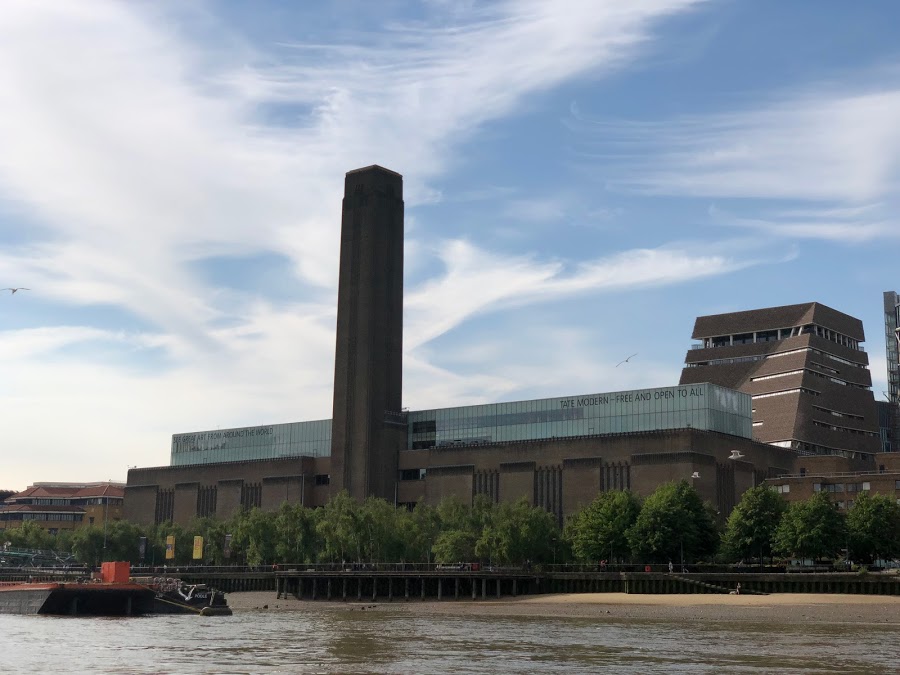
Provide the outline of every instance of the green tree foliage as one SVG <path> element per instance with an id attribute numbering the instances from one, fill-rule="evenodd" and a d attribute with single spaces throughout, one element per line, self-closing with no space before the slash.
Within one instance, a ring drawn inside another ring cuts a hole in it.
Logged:
<path id="1" fill-rule="evenodd" d="M 412 561 L 425 562 L 432 562 L 433 556 L 433 549 L 441 528 L 440 518 L 436 509 L 424 503 L 418 503 L 412 512 L 408 513 L 408 518 L 400 525 L 409 528 L 408 537 L 409 554 L 408 559 Z"/>
<path id="2" fill-rule="evenodd" d="M 103 550 L 103 531 L 101 527 L 93 525 L 82 527 L 75 531 L 72 540 L 72 551 L 78 561 L 85 564 L 93 566 L 98 565 L 104 561 Z"/>
<path id="3" fill-rule="evenodd" d="M 320 552 L 320 560 L 332 562 L 354 561 L 362 562 L 362 542 L 361 519 L 359 511 L 359 506 L 349 495 L 346 491 L 341 491 L 330 499 L 319 515 L 316 530 L 322 542 L 322 548 Z"/>
<path id="4" fill-rule="evenodd" d="M 775 550 L 784 555 L 799 558 L 810 558 L 814 559 L 835 557 L 839 549 L 843 548 L 845 540 L 845 527 L 844 518 L 825 492 L 816 492 L 810 499 L 790 504 L 776 531 L 775 542 Z"/>
<path id="5" fill-rule="evenodd" d="M 442 531 L 438 536 L 433 546 L 434 560 L 439 563 L 453 563 L 465 561 L 473 561 L 477 559 L 475 551 L 477 540 L 476 535 L 469 531 L 454 529 Z"/>
<path id="6" fill-rule="evenodd" d="M 594 562 L 605 559 L 611 560 L 616 556 L 626 556 L 630 551 L 630 545 L 626 536 L 627 531 L 634 525 L 640 511 L 640 503 L 637 497 L 629 491 L 613 490 L 602 492 L 583 510 L 575 514 L 568 520 L 564 532 L 564 539 L 570 543 L 575 559 L 584 562 Z"/>
<path id="7" fill-rule="evenodd" d="M 440 529 L 432 549 L 436 561 L 440 563 L 451 563 L 477 560 L 475 548 L 486 526 L 489 522 L 493 504 L 482 495 L 477 495 L 471 507 L 461 502 L 458 497 L 452 496 L 441 501 L 436 508 Z"/>
<path id="8" fill-rule="evenodd" d="M 282 563 L 296 563 L 300 564 L 314 561 L 318 547 L 318 539 L 315 516 L 313 511 L 297 504 L 290 504 L 285 502 L 281 506 L 275 518 L 275 559 Z"/>
<path id="9" fill-rule="evenodd" d="M 680 560 L 682 553 L 685 561 L 691 561 L 714 554 L 717 546 L 718 537 L 712 513 L 704 504 L 696 490 L 684 480 L 661 485 L 646 499 L 634 524 L 626 533 L 633 554 L 641 560 L 662 562 Z"/>
<path id="10" fill-rule="evenodd" d="M 861 492 L 846 517 L 846 521 L 851 557 L 869 562 L 879 559 L 890 559 L 900 554 L 900 507 L 895 500 L 883 495 L 872 495 L 868 492 Z"/>
<path id="11" fill-rule="evenodd" d="M 247 564 L 252 565 L 270 565 L 276 562 L 277 538 L 276 513 L 264 511 L 258 508 L 254 508 L 240 513 L 233 523 L 233 540 L 238 543 L 239 550 L 244 553 Z"/>
<path id="12" fill-rule="evenodd" d="M 12 547 L 36 550 L 57 550 L 58 545 L 55 537 L 42 528 L 33 521 L 24 521 L 21 526 L 4 530 L 0 536 L 2 542 L 8 542 Z"/>
<path id="13" fill-rule="evenodd" d="M 559 529 L 552 515 L 540 507 L 532 507 L 524 497 L 516 502 L 504 502 L 492 509 L 475 547 L 475 554 L 482 560 L 499 565 L 519 565 L 528 560 L 539 562 L 549 561 L 553 555 L 553 544 L 559 537 Z"/>
<path id="14" fill-rule="evenodd" d="M 735 559 L 746 559 L 755 558 L 759 560 L 759 564 L 763 565 L 763 558 L 772 555 L 776 531 L 788 506 L 783 497 L 767 486 L 757 486 L 746 491 L 728 519 L 722 541 L 725 552 Z"/>

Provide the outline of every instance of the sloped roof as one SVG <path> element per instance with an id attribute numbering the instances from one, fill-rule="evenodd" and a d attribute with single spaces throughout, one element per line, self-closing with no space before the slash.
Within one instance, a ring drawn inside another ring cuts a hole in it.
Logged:
<path id="1" fill-rule="evenodd" d="M 792 327 L 815 323 L 860 341 L 865 339 L 862 322 L 858 319 L 816 302 L 697 317 L 691 338 L 696 339 L 725 335 Z"/>

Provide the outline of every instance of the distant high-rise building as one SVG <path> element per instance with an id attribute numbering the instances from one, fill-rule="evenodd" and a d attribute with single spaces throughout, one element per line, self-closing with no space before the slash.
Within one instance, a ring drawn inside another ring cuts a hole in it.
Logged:
<path id="1" fill-rule="evenodd" d="M 890 401 L 895 404 L 900 403 L 900 350 L 898 350 L 898 342 L 900 342 L 900 295 L 892 290 L 883 293 L 884 301 L 884 316 L 888 390 L 887 394 Z"/>
<path id="2" fill-rule="evenodd" d="M 859 344 L 865 340 L 862 321 L 815 302 L 702 317 L 696 319 L 693 338 L 699 340 L 687 354 L 680 384 L 709 382 L 748 393 L 752 396 L 754 439 L 792 449 L 802 454 L 827 455 L 860 458 L 880 451 L 880 437 L 867 355 Z"/>
<path id="3" fill-rule="evenodd" d="M 884 307 L 885 341 L 888 391 L 883 393 L 887 400 L 879 412 L 882 419 L 882 442 L 885 451 L 900 451 L 900 294 L 893 291 L 888 291 L 883 293 Z"/>

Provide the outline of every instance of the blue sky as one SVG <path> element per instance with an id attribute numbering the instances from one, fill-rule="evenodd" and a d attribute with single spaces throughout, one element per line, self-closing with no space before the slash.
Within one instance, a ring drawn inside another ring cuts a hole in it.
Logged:
<path id="1" fill-rule="evenodd" d="M 27 286 L 32 291 L 0 296 L 0 396 L 4 449 L 0 488 L 20 489 L 35 481 L 124 479 L 128 466 L 166 465 L 171 433 L 330 417 L 341 190 L 346 170 L 377 163 L 404 174 L 406 207 L 405 405 L 413 409 L 676 384 L 696 315 L 816 300 L 864 320 L 876 394 L 886 388 L 880 293 L 899 288 L 900 50 L 895 38 L 900 9 L 896 3 L 654 0 L 595 0 L 247 2 L 132 2 L 7 0 L 0 32 L 0 286 Z"/>

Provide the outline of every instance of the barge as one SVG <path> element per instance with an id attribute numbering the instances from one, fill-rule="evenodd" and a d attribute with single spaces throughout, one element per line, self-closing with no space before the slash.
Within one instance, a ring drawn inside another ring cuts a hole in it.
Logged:
<path id="1" fill-rule="evenodd" d="M 0 582 L 0 614 L 36 614 L 82 616 L 132 616 L 179 613 L 196 614 L 204 616 L 225 616 L 233 614 L 222 593 L 202 585 L 188 585 L 177 579 L 159 578 L 141 581 L 129 578 L 130 568 L 129 563 L 103 563 L 99 580 L 82 580 L 71 582 Z"/>

